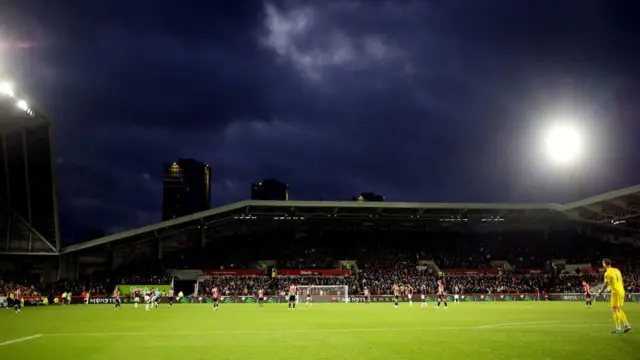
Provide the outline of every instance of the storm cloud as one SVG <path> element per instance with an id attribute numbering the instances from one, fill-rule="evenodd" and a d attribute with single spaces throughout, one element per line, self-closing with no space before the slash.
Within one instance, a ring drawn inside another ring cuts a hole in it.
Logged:
<path id="1" fill-rule="evenodd" d="M 82 5 L 63 0 L 52 3 L 24 1 L 1 16 L 3 44 L 2 57 L 6 70 L 54 120 L 63 228 L 116 231 L 160 220 L 162 162 L 190 156 L 213 166 L 213 203 L 218 205 L 248 198 L 250 182 L 273 176 L 292 184 L 292 199 L 346 199 L 363 191 L 376 191 L 392 201 L 525 201 L 558 202 L 573 199 L 576 172 L 592 194 L 638 182 L 638 151 L 631 134 L 639 134 L 637 74 L 638 49 L 634 44 L 633 8 L 620 8 L 613 2 L 583 1 L 340 1 L 245 2 L 238 7 L 198 1 L 161 5 L 153 1 L 108 1 Z M 542 160 L 538 146 L 540 129 L 556 116 L 572 113 L 591 137 L 586 162 L 570 176 Z"/>

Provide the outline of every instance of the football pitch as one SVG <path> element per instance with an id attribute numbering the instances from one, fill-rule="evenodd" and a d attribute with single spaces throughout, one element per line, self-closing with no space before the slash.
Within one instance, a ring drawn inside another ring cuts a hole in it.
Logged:
<path id="1" fill-rule="evenodd" d="M 84 305 L 27 307 L 18 316 L 11 310 L 0 310 L 0 353 L 13 360 L 59 357 L 85 360 L 100 359 L 246 359 L 255 358 L 284 360 L 341 359 L 418 359 L 425 358 L 448 359 L 456 358 L 501 359 L 569 359 L 573 358 L 601 360 L 613 356 L 620 359 L 634 359 L 640 352 L 640 326 L 625 334 L 610 334 L 614 324 L 607 303 L 601 302 L 588 309 L 580 302 L 495 302 L 450 304 L 448 309 L 436 310 L 432 304 L 425 310 L 415 303 L 410 308 L 406 302 L 396 309 L 390 304 L 342 304 L 318 303 L 309 308 L 299 305 L 295 311 L 287 311 L 287 304 L 266 304 L 263 309 L 254 304 L 221 304 L 219 311 L 214 312 L 211 305 L 197 304 L 181 304 L 170 308 L 166 303 L 150 311 L 128 304 L 117 310 L 112 305 Z M 627 303 L 625 310 L 632 324 L 640 324 L 640 305 Z"/>

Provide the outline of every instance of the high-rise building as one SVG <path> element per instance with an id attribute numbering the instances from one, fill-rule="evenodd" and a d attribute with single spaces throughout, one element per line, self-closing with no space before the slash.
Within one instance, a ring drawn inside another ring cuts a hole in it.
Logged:
<path id="1" fill-rule="evenodd" d="M 284 201 L 289 200 L 289 185 L 279 181 L 275 179 L 266 179 L 261 182 L 255 183 L 252 184 L 251 193 L 251 200 L 279 200 Z"/>
<path id="2" fill-rule="evenodd" d="M 162 217 L 163 221 L 207 210 L 210 208 L 211 200 L 210 192 L 211 190 L 211 167 L 193 159 L 180 159 L 172 164 L 165 163 L 164 168 L 163 200 Z"/>

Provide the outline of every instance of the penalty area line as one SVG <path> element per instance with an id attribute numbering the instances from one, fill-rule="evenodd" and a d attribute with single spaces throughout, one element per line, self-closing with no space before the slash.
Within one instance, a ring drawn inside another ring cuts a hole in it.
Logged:
<path id="1" fill-rule="evenodd" d="M 11 340 L 3 342 L 0 342 L 0 347 L 12 344 L 30 340 L 42 337 L 44 335 L 40 334 L 36 334 L 36 335 L 29 336 L 21 338 Z"/>

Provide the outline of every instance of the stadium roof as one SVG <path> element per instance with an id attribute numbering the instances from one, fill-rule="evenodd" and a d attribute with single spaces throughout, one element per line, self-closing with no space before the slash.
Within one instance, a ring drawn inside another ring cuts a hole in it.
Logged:
<path id="1" fill-rule="evenodd" d="M 585 199 L 560 206 L 559 210 L 566 214 L 570 217 L 576 219 L 592 221 L 599 223 L 608 223 L 624 227 L 640 230 L 640 184 L 626 188 L 613 191 Z"/>
<path id="2" fill-rule="evenodd" d="M 130 230 L 81 243 L 68 246 L 59 251 L 64 254 L 145 234 L 153 234 L 168 228 L 196 223 L 205 225 L 224 216 L 231 216 L 236 219 L 252 218 L 257 215 L 270 216 L 274 219 L 295 218 L 325 218 L 329 217 L 360 218 L 379 217 L 403 219 L 437 217 L 441 219 L 458 219 L 462 216 L 479 216 L 484 221 L 514 214 L 522 214 L 535 212 L 541 214 L 555 214 L 568 219 L 592 223 L 640 232 L 640 185 L 630 187 L 567 204 L 487 203 L 430 203 L 384 202 L 331 201 L 241 201 L 190 215 Z"/>

